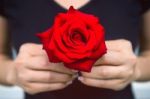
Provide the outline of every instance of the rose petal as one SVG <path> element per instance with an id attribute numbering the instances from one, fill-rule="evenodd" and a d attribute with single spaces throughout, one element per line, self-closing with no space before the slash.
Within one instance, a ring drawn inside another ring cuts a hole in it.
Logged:
<path id="1" fill-rule="evenodd" d="M 101 42 L 100 47 L 99 45 L 98 49 L 94 50 L 92 56 L 91 57 L 96 59 L 100 57 L 106 53 L 107 51 L 106 45 L 105 42 Z"/>
<path id="2" fill-rule="evenodd" d="M 64 63 L 65 66 L 69 68 L 78 70 L 88 72 L 90 72 L 93 65 L 96 61 L 97 60 L 86 59 L 82 59 L 73 63 L 67 64 L 68 63 Z"/>
<path id="3" fill-rule="evenodd" d="M 62 26 L 67 22 L 67 18 L 66 14 L 62 13 L 61 13 L 57 14 L 57 16 L 55 18 L 53 27 L 57 28 L 61 28 L 61 26 Z"/>
<path id="4" fill-rule="evenodd" d="M 51 62 L 57 63 L 62 61 L 57 57 L 56 56 L 53 52 L 54 51 L 51 51 L 47 49 L 46 50 L 50 63 Z"/>
<path id="5" fill-rule="evenodd" d="M 46 48 L 48 45 L 49 41 L 50 41 L 53 34 L 52 32 L 52 28 L 50 28 L 44 32 L 36 34 L 36 35 L 40 40 L 43 44 L 43 48 Z"/>
<path id="6" fill-rule="evenodd" d="M 78 10 L 75 10 L 73 6 L 70 6 L 70 7 L 67 13 L 70 14 L 76 12 Z"/>

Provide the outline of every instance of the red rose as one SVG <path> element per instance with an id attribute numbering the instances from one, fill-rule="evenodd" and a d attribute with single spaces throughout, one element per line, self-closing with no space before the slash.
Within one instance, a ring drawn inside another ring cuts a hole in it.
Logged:
<path id="1" fill-rule="evenodd" d="M 90 72 L 93 64 L 95 63 L 97 59 L 101 57 L 102 55 L 106 53 L 106 49 L 104 35 L 104 29 L 103 27 L 99 22 L 98 18 L 92 15 L 83 13 L 74 9 L 73 7 L 70 7 L 69 11 L 66 13 L 59 13 L 55 18 L 53 26 L 51 28 L 44 32 L 39 34 L 37 34 L 43 44 L 43 47 L 46 51 L 49 58 L 50 62 L 55 62 L 55 63 L 59 62 L 63 62 L 66 67 L 73 69 Z"/>

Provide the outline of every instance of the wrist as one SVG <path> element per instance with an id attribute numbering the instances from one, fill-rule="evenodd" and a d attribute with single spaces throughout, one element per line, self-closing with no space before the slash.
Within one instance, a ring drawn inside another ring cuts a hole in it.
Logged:
<path id="1" fill-rule="evenodd" d="M 15 77 L 16 77 L 15 69 L 15 65 L 14 61 L 10 60 L 7 62 L 8 69 L 7 67 L 6 83 L 9 85 L 15 85 L 16 83 Z"/>
<path id="2" fill-rule="evenodd" d="M 139 57 L 138 56 L 137 61 L 135 68 L 135 79 L 133 80 L 137 81 L 141 81 L 142 77 L 142 72 L 141 65 L 143 58 L 144 57 Z"/>
<path id="3" fill-rule="evenodd" d="M 4 85 L 11 86 L 9 85 L 14 85 L 14 76 L 15 72 L 14 65 L 12 64 L 14 64 L 13 60 L 12 60 L 8 57 L 4 56 L 0 56 L 0 83 Z"/>
<path id="4" fill-rule="evenodd" d="M 11 66 L 12 64 L 12 60 L 8 57 L 3 55 L 3 57 L 1 54 L 0 59 L 0 84 L 7 85 L 8 86 L 13 85 L 12 80 L 9 79 L 12 79 L 12 75 L 13 77 L 12 73 L 13 69 L 12 71 L 13 67 Z"/>

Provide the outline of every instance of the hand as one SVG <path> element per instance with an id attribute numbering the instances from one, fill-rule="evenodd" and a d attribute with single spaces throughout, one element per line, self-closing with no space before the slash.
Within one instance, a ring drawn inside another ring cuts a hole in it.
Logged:
<path id="1" fill-rule="evenodd" d="M 14 68 L 14 72 L 12 78 L 12 79 L 14 82 L 14 84 L 18 85 L 24 89 L 27 92 L 31 94 L 34 94 L 42 92 L 49 91 L 58 90 L 64 88 L 70 84 L 74 78 L 75 74 L 74 72 L 64 67 L 62 63 L 50 63 L 46 54 L 44 50 L 42 50 L 42 45 L 32 44 L 25 44 L 21 46 L 18 56 L 14 62 L 13 64 Z"/>
<path id="2" fill-rule="evenodd" d="M 126 40 L 115 40 L 113 41 L 107 41 L 106 44 L 108 51 L 107 49 L 107 54 L 106 54 L 101 58 L 97 61 L 92 69 L 91 73 L 88 73 L 82 72 L 82 76 L 78 78 L 82 83 L 86 85 L 91 86 L 102 88 L 105 88 L 115 90 L 120 90 L 126 87 L 129 83 L 135 79 L 136 79 L 137 73 L 135 69 L 137 59 L 132 50 L 132 46 L 130 42 Z"/>

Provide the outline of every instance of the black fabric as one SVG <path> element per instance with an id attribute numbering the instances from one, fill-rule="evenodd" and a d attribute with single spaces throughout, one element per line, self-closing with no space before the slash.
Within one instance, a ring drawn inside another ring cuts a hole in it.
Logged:
<path id="1" fill-rule="evenodd" d="M 4 13 L 4 0 L 0 0 L 0 17 L 2 15 L 3 17 Z"/>
<path id="2" fill-rule="evenodd" d="M 134 99 L 133 96 L 132 92 L 131 91 L 131 86 L 126 87 L 124 90 L 120 91 L 115 91 L 104 89 L 97 88 L 86 86 L 82 84 L 76 80 L 73 85 L 71 85 L 68 87 L 62 90 L 50 92 L 42 93 L 32 96 L 27 94 L 25 95 L 26 97 L 26 99 Z"/>
<path id="3" fill-rule="evenodd" d="M 52 25 L 54 17 L 58 12 L 65 12 L 66 10 L 62 8 L 52 0 L 5 0 L 5 8 L 4 10 L 9 22 L 13 45 L 16 49 L 18 51 L 20 46 L 24 43 L 32 42 L 35 43 L 39 43 L 39 41 L 35 35 L 35 34 L 43 31 L 47 29 Z M 106 40 L 118 39 L 123 38 L 131 41 L 133 45 L 134 48 L 138 45 L 140 14 L 142 7 L 139 1 L 140 0 L 91 0 L 91 2 L 83 7 L 79 9 L 79 10 L 96 15 L 98 18 L 99 16 L 100 21 L 103 25 L 106 31 Z M 42 93 L 35 95 L 31 95 L 27 94 L 25 95 L 26 99 L 73 99 L 71 98 L 80 99 L 133 99 L 133 96 L 130 85 L 128 86 L 124 89 L 120 91 L 114 91 L 106 89 L 102 89 L 93 87 L 86 86 L 82 84 L 76 80 L 73 84 L 66 88 L 62 90 L 50 92 Z"/>
<path id="4" fill-rule="evenodd" d="M 143 11 L 142 9 L 142 13 L 144 13 L 148 10 L 150 9 L 150 0 L 140 0 L 142 7 Z"/>

